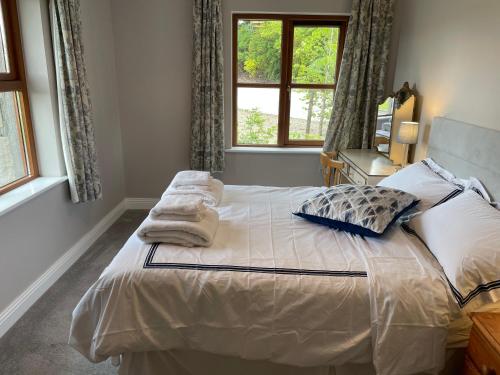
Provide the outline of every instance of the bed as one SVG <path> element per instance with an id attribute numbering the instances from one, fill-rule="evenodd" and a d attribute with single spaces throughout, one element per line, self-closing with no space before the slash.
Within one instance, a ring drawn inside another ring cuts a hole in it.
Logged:
<path id="1" fill-rule="evenodd" d="M 291 210 L 322 187 L 282 188 L 255 186 L 226 186 L 223 200 L 218 208 L 220 223 L 213 245 L 209 248 L 187 248 L 164 244 L 145 245 L 134 234 L 82 299 L 74 311 L 69 343 L 92 361 L 99 362 L 111 358 L 120 363 L 119 374 L 304 374 L 351 374 L 396 373 L 420 373 L 443 367 L 445 359 L 449 359 L 445 371 L 453 374 L 460 363 L 460 349 L 467 345 L 469 322 L 459 308 L 450 301 L 453 295 L 443 278 L 440 266 L 419 239 L 395 225 L 381 238 L 367 238 L 329 229 L 291 215 Z M 464 176 L 474 175 L 482 179 L 494 195 L 500 191 L 500 176 L 486 167 L 488 157 L 499 156 L 496 147 L 471 150 L 471 141 L 464 145 L 453 144 L 458 137 L 446 137 L 457 132 L 474 136 L 477 142 L 500 142 L 498 133 L 443 118 L 434 120 L 429 154 L 444 166 Z M 447 347 L 446 354 L 438 349 Z"/>

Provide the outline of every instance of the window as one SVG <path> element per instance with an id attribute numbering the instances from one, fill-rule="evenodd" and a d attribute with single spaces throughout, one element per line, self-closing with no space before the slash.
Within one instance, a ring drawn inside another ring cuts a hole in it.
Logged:
<path id="1" fill-rule="evenodd" d="M 38 173 L 30 117 L 25 73 L 24 68 L 18 18 L 15 0 L 0 0 L 0 194 L 10 190 L 37 177 Z"/>
<path id="2" fill-rule="evenodd" d="M 348 16 L 308 16 L 265 14 L 233 14 L 233 146 L 322 146 L 333 106 L 334 92 L 338 76 L 348 20 Z"/>

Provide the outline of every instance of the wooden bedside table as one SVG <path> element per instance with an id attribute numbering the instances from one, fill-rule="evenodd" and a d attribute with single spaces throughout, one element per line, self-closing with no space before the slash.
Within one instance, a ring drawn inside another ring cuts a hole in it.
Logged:
<path id="1" fill-rule="evenodd" d="M 496 313 L 476 313 L 471 316 L 473 323 L 468 346 L 466 353 L 464 369 L 463 375 L 500 375 L 500 314 Z"/>

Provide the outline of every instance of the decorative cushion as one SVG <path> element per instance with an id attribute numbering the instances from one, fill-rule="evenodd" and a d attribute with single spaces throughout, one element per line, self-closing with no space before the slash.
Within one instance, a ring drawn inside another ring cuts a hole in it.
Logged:
<path id="1" fill-rule="evenodd" d="M 429 158 L 408 166 L 394 174 L 380 181 L 379 186 L 389 187 L 405 191 L 414 195 L 421 201 L 415 210 L 424 211 L 434 206 L 442 203 L 463 192 L 464 186 L 461 180 L 457 179 L 449 172 L 438 165 Z"/>
<path id="2" fill-rule="evenodd" d="M 494 208 L 485 200 L 473 190 L 468 190 L 462 194 L 413 218 L 409 224 L 410 230 L 422 240 L 440 263 L 449 282 L 453 293 L 459 305 L 469 311 L 474 311 L 487 304 L 494 303 L 500 300 L 500 212 Z"/>
<path id="3" fill-rule="evenodd" d="M 389 226 L 403 213 L 418 203 L 417 198 L 411 194 L 396 189 L 363 185 L 345 185 L 334 186 L 303 202 L 294 214 L 313 222 L 329 226 L 329 227 L 365 236 L 376 237 L 382 235 Z"/>

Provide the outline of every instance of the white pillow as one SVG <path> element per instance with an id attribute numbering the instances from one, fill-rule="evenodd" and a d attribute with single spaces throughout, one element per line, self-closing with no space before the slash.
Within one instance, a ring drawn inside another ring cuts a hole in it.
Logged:
<path id="1" fill-rule="evenodd" d="M 474 177 L 470 177 L 469 179 L 464 179 L 458 178 L 453 174 L 439 165 L 430 158 L 428 158 L 421 162 L 427 164 L 432 170 L 442 177 L 448 181 L 460 186 L 465 190 L 473 190 L 489 203 L 494 204 L 492 199 L 487 190 L 480 180 Z"/>
<path id="2" fill-rule="evenodd" d="M 464 181 L 465 190 L 473 190 L 489 203 L 493 204 L 494 203 L 492 199 L 484 185 L 476 178 L 471 176 L 468 180 L 464 180 Z"/>
<path id="3" fill-rule="evenodd" d="M 471 189 L 462 194 L 413 218 L 409 224 L 410 228 L 427 246 L 442 266 L 454 295 L 459 305 L 472 311 L 486 304 L 500 301 L 500 275 L 500 213 Z"/>
<path id="4" fill-rule="evenodd" d="M 414 195 L 421 201 L 417 207 L 418 210 L 424 211 L 434 206 L 442 203 L 461 193 L 464 189 L 464 186 L 458 182 L 452 174 L 439 166 L 431 159 L 428 159 L 415 163 L 380 181 L 378 186 L 388 187 L 404 191 Z"/>

